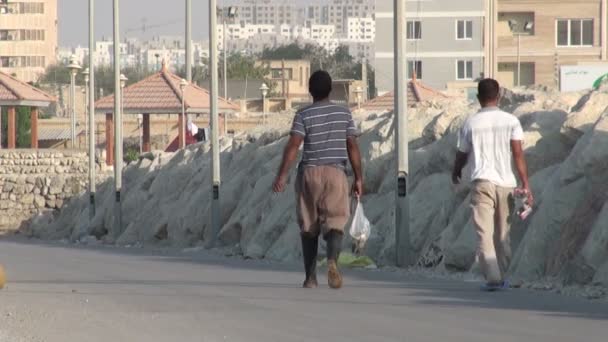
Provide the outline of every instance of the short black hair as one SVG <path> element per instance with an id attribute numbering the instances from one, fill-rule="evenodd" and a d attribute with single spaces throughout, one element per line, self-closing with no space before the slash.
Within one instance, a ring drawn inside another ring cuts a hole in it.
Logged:
<path id="1" fill-rule="evenodd" d="M 328 98 L 332 90 L 332 79 L 328 72 L 323 70 L 318 70 L 313 73 L 310 77 L 309 82 L 309 91 L 314 100 L 322 100 Z"/>
<path id="2" fill-rule="evenodd" d="M 480 81 L 478 85 L 478 98 L 480 102 L 484 103 L 498 99 L 500 94 L 500 87 L 499 83 L 495 80 L 490 78 L 487 78 Z"/>

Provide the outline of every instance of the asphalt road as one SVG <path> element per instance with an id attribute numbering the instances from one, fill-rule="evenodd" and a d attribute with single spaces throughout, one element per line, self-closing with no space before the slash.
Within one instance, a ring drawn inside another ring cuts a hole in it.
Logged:
<path id="1" fill-rule="evenodd" d="M 412 276 L 377 271 L 347 272 L 343 290 L 329 290 L 325 284 L 314 290 L 301 289 L 302 273 L 297 265 L 280 265 L 248 260 L 227 259 L 202 252 L 169 254 L 142 250 L 107 248 L 79 248 L 62 245 L 48 245 L 21 241 L 2 241 L 0 245 L 0 261 L 7 269 L 9 284 L 0 294 L 0 342 L 36 341 L 66 342 L 97 341 L 150 341 L 245 342 L 336 341 L 491 342 L 514 341 L 539 342 L 608 341 L 608 303 L 524 290 L 513 290 L 501 293 L 480 293 L 476 283 L 422 279 Z"/>

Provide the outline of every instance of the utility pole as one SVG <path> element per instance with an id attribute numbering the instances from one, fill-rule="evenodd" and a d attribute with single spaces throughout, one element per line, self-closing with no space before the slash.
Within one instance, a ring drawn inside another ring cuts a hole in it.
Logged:
<path id="1" fill-rule="evenodd" d="M 88 85 L 89 89 L 88 93 L 89 99 L 88 106 L 89 104 L 89 118 L 88 122 L 89 126 L 89 134 L 88 136 L 89 142 L 89 218 L 91 222 L 95 216 L 96 208 L 95 202 L 96 184 L 96 167 L 95 154 L 96 150 L 95 137 L 95 89 L 94 85 L 95 79 L 95 53 L 94 30 L 94 0 L 89 0 L 89 83 Z"/>
<path id="2" fill-rule="evenodd" d="M 223 19 L 223 70 L 224 92 L 223 90 L 224 96 L 224 100 L 228 100 L 227 89 L 228 84 L 227 75 L 227 60 L 228 56 L 227 51 L 227 25 L 226 20 L 224 17 Z"/>
<path id="3" fill-rule="evenodd" d="M 369 95 L 368 86 L 369 88 L 368 81 L 368 76 L 367 61 L 366 57 L 362 57 L 362 80 L 364 85 L 363 89 L 363 93 L 364 99 L 365 100 L 369 99 Z"/>
<path id="4" fill-rule="evenodd" d="M 395 231 L 396 264 L 401 267 L 412 265 L 409 224 L 409 200 L 407 186 L 408 175 L 409 171 L 408 166 L 408 133 L 407 110 L 407 63 L 405 38 L 406 14 L 406 0 L 394 0 L 394 43 L 395 87 L 395 148 L 397 155 L 397 175 Z"/>
<path id="5" fill-rule="evenodd" d="M 515 34 L 517 34 L 517 86 L 520 87 L 521 85 L 521 31 Z"/>
<path id="6" fill-rule="evenodd" d="M 122 153 L 122 117 L 121 104 L 122 100 L 121 87 L 120 50 L 119 23 L 119 0 L 113 0 L 113 42 L 114 64 L 114 136 L 115 142 L 114 146 L 115 152 L 114 164 L 115 186 L 115 206 L 114 210 L 115 220 L 114 232 L 122 232 L 121 192 L 122 186 L 122 166 L 123 162 Z"/>
<path id="7" fill-rule="evenodd" d="M 192 48 L 192 5 L 191 0 L 186 0 L 186 30 L 185 34 L 186 44 L 186 79 L 188 83 L 192 83 L 192 55 L 193 57 Z"/>
<path id="8" fill-rule="evenodd" d="M 209 242 L 208 247 L 213 247 L 221 226 L 220 189 L 221 184 L 220 165 L 219 138 L 218 99 L 218 59 L 217 36 L 217 0 L 209 0 L 209 26 L 210 76 L 210 104 L 211 126 L 212 164 L 212 178 L 213 182 L 212 186 L 211 221 L 212 234 Z"/>

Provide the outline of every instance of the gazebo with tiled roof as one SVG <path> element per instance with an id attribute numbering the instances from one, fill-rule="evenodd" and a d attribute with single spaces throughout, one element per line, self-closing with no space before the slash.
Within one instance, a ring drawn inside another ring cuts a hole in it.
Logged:
<path id="1" fill-rule="evenodd" d="M 143 144 L 142 148 L 144 152 L 150 152 L 150 114 L 179 114 L 178 127 L 182 127 L 183 119 L 181 115 L 182 107 L 182 92 L 180 88 L 181 78 L 169 71 L 164 61 L 161 71 L 141 81 L 128 86 L 123 89 L 123 114 L 143 114 Z M 184 104 L 186 114 L 204 114 L 210 112 L 210 95 L 208 91 L 190 83 L 184 89 Z M 113 141 L 113 124 L 114 94 L 100 99 L 96 103 L 96 113 L 106 114 L 106 140 L 107 156 L 106 161 L 108 165 L 113 165 Z M 240 110 L 238 106 L 220 97 L 218 103 L 220 112 L 232 112 Z M 178 129 L 180 145 L 183 138 L 182 129 Z"/>
<path id="2" fill-rule="evenodd" d="M 43 107 L 48 107 L 51 103 L 55 102 L 55 98 L 36 88 L 5 73 L 0 72 L 0 107 L 7 107 L 8 121 L 7 137 L 8 142 L 7 146 L 10 150 L 16 148 L 17 133 L 16 130 L 16 107 L 29 107 L 31 120 L 31 148 L 38 148 L 38 108 Z"/>
<path id="3" fill-rule="evenodd" d="M 408 100 L 408 106 L 412 107 L 419 103 L 429 99 L 438 97 L 443 98 L 447 98 L 446 95 L 424 84 L 415 78 L 414 78 L 408 82 L 407 94 Z M 395 101 L 394 92 L 391 92 L 384 94 L 362 104 L 360 109 L 367 111 L 384 111 L 393 110 Z"/>

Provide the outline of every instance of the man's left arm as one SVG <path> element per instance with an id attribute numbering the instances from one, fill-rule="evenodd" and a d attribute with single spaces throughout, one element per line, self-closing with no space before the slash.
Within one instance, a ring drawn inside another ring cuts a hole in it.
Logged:
<path id="1" fill-rule="evenodd" d="M 456 155 L 454 166 L 452 173 L 452 181 L 454 185 L 460 184 L 460 182 L 462 178 L 462 170 L 466 165 L 468 158 L 468 153 L 462 152 L 463 151 L 458 151 Z"/>
<path id="2" fill-rule="evenodd" d="M 452 180 L 453 184 L 460 184 L 462 177 L 462 170 L 465 166 L 468 160 L 468 155 L 472 147 L 472 143 L 470 138 L 470 134 L 466 124 L 462 127 L 459 133 L 458 138 L 457 146 L 458 150 L 455 161 L 452 173 Z"/>

